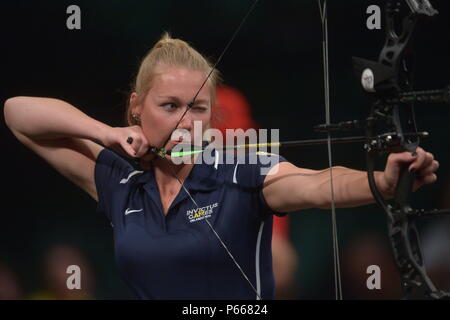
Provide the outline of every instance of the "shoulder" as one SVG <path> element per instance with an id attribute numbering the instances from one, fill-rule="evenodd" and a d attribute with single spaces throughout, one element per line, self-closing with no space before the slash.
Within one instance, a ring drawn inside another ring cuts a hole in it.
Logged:
<path id="1" fill-rule="evenodd" d="M 258 187 L 262 185 L 266 176 L 272 169 L 277 167 L 279 163 L 288 162 L 285 158 L 279 155 L 275 154 L 260 152 L 254 152 L 252 153 L 247 153 L 239 155 L 231 155 L 222 154 L 219 164 L 217 168 L 224 179 L 232 181 L 234 184 L 238 184 L 244 187 Z"/>
<path id="2" fill-rule="evenodd" d="M 131 159 L 124 158 L 112 150 L 107 148 L 102 149 L 97 156 L 96 163 L 97 166 L 105 166 L 117 169 L 130 170 L 139 169 L 143 171 L 139 164 Z"/>
<path id="3" fill-rule="evenodd" d="M 128 159 L 122 157 L 110 149 L 104 148 L 98 155 L 96 160 L 95 171 L 95 179 L 97 184 L 101 183 L 106 184 L 110 181 L 112 182 L 116 182 L 119 184 L 126 184 L 132 177 L 140 175 L 145 172 L 139 165 Z"/>

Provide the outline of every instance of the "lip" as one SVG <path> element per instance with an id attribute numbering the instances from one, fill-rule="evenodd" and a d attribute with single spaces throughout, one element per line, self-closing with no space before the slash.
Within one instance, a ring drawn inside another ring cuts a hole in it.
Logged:
<path id="1" fill-rule="evenodd" d="M 182 142 L 183 140 L 183 136 L 180 136 L 178 140 L 169 140 L 169 145 L 173 146 L 172 147 Z"/>
<path id="2" fill-rule="evenodd" d="M 169 140 L 169 141 L 166 146 L 166 150 L 170 151 L 177 145 L 181 143 L 181 141 L 179 141 Z"/>
<path id="3" fill-rule="evenodd" d="M 171 140 L 169 141 L 169 145 L 175 146 L 176 145 L 180 143 L 181 143 L 181 141 L 177 141 Z"/>

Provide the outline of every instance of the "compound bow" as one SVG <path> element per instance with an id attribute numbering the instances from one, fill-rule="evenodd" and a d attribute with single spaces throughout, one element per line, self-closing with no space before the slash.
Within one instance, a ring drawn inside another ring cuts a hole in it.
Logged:
<path id="1" fill-rule="evenodd" d="M 365 143 L 364 148 L 366 153 L 368 182 L 375 200 L 386 213 L 389 235 L 395 259 L 401 275 L 401 284 L 405 299 L 421 297 L 436 299 L 449 299 L 450 294 L 436 288 L 426 271 L 420 246 L 420 242 L 415 222 L 418 217 L 450 213 L 450 210 L 425 210 L 413 209 L 409 203 L 415 172 L 408 172 L 408 164 L 402 169 L 392 203 L 383 198 L 375 183 L 374 175 L 376 160 L 380 154 L 404 151 L 415 153 L 420 141 L 427 133 L 417 131 L 414 110 L 414 103 L 450 102 L 450 87 L 442 90 L 412 91 L 412 71 L 410 67 L 412 56 L 411 40 L 414 29 L 418 21 L 438 14 L 428 0 L 386 0 L 385 8 L 386 26 L 386 41 L 376 62 L 358 58 L 353 58 L 355 69 L 366 92 L 377 100 L 372 105 L 368 118 L 362 121 L 355 120 L 334 124 L 330 124 L 329 101 L 328 51 L 327 15 L 326 0 L 317 0 L 320 9 L 323 31 L 323 48 L 325 91 L 326 123 L 315 127 L 316 131 L 329 134 L 327 139 L 318 140 L 317 144 L 328 143 L 331 188 L 336 298 L 341 300 L 342 296 L 340 280 L 339 257 L 332 177 L 331 143 L 343 141 L 332 137 L 330 132 L 355 128 L 365 129 Z M 247 18 L 259 0 L 255 0 L 224 49 L 174 129 L 175 130 L 194 103 L 197 96 L 222 58 Z M 260 293 L 254 286 L 219 235 L 208 220 L 204 219 L 259 299 L 261 299 Z M 150 149 L 154 153 L 170 162 L 166 157 L 167 151 L 162 147 Z M 174 175 L 197 208 L 200 207 L 173 170 Z M 314 144 L 309 140 L 305 144 L 284 142 L 287 146 Z M 349 137 L 347 142 L 361 141 L 361 137 Z M 401 27 L 400 33 L 396 28 Z"/>
<path id="2" fill-rule="evenodd" d="M 410 197 L 415 177 L 415 171 L 408 172 L 408 164 L 403 164 L 392 203 L 388 203 L 376 186 L 374 175 L 377 156 L 387 153 L 406 151 L 414 154 L 424 133 L 417 131 L 414 108 L 415 103 L 450 102 L 450 87 L 442 90 L 413 91 L 411 62 L 413 58 L 412 39 L 414 28 L 420 20 L 439 14 L 427 0 L 387 0 L 385 5 L 386 31 L 386 39 L 377 62 L 354 57 L 353 61 L 355 70 L 365 91 L 376 99 L 367 118 L 363 121 L 349 121 L 336 124 L 327 123 L 316 127 L 317 131 L 330 133 L 332 131 L 365 128 L 366 136 L 365 148 L 368 180 L 371 191 L 377 203 L 386 212 L 388 232 L 395 259 L 401 278 L 401 285 L 405 299 L 424 297 L 432 299 L 449 299 L 450 294 L 436 288 L 427 273 L 424 264 L 419 237 L 415 222 L 418 217 L 450 213 L 450 210 L 433 210 L 413 209 L 410 204 Z"/>
<path id="3" fill-rule="evenodd" d="M 425 210 L 413 209 L 410 204 L 410 197 L 415 176 L 415 171 L 408 172 L 408 163 L 403 166 L 395 192 L 394 200 L 390 205 L 383 197 L 376 186 L 374 176 L 375 164 L 377 156 L 384 153 L 404 151 L 415 153 L 420 141 L 420 134 L 404 136 L 404 132 L 417 132 L 414 108 L 414 103 L 450 102 L 450 89 L 413 92 L 412 71 L 411 67 L 413 51 L 411 44 L 414 28 L 420 20 L 434 16 L 438 14 L 428 0 L 388 0 L 385 7 L 386 29 L 386 39 L 377 62 L 367 60 L 359 58 L 353 58 L 356 72 L 360 75 L 363 88 L 376 99 L 371 108 L 369 115 L 363 124 L 365 128 L 367 140 L 365 144 L 368 180 L 371 191 L 376 201 L 385 212 L 387 216 L 388 233 L 396 262 L 400 272 L 402 290 L 406 299 L 424 296 L 433 299 L 450 298 L 450 294 L 436 288 L 427 273 L 424 264 L 419 237 L 415 223 L 417 217 L 450 213 L 450 210 Z M 379 132 L 392 132 L 396 134 L 380 136 Z M 395 28 L 401 26 L 400 31 Z"/>

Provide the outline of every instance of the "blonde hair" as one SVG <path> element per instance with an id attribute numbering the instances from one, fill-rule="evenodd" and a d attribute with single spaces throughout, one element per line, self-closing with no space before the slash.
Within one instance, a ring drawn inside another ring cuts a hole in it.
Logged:
<path id="1" fill-rule="evenodd" d="M 157 74 L 157 70 L 159 66 L 172 66 L 185 67 L 193 70 L 205 72 L 205 78 L 211 72 L 208 80 L 210 84 L 211 106 L 215 105 L 216 87 L 220 80 L 220 75 L 217 69 L 212 70 L 214 65 L 203 56 L 185 41 L 171 38 L 170 34 L 165 32 L 160 39 L 147 54 L 141 62 L 137 76 L 133 84 L 132 92 L 136 92 L 138 98 L 134 103 L 128 102 L 125 114 L 125 121 L 127 125 L 132 125 L 137 124 L 136 120 L 132 117 L 132 108 L 138 103 L 142 103 L 144 98 L 150 89 L 154 78 Z M 198 92 L 193 92 L 193 96 Z"/>

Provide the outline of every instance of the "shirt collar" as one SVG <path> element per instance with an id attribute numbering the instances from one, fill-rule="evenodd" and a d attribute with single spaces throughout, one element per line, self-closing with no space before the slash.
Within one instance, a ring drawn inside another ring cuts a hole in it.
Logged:
<path id="1" fill-rule="evenodd" d="M 214 164 L 207 164 L 203 162 L 194 164 L 193 168 L 184 182 L 184 186 L 189 190 L 202 191 L 211 191 L 216 189 L 224 182 L 220 178 L 218 173 L 218 169 L 215 168 Z M 152 168 L 144 171 L 142 175 L 137 178 L 137 182 L 144 185 L 145 188 L 157 188 L 155 176 Z"/>
<path id="2" fill-rule="evenodd" d="M 216 189 L 223 183 L 220 178 L 218 173 L 218 169 L 215 168 L 214 164 L 207 164 L 202 162 L 195 164 L 186 180 L 186 183 L 189 189 L 201 191 L 208 191 Z"/>

